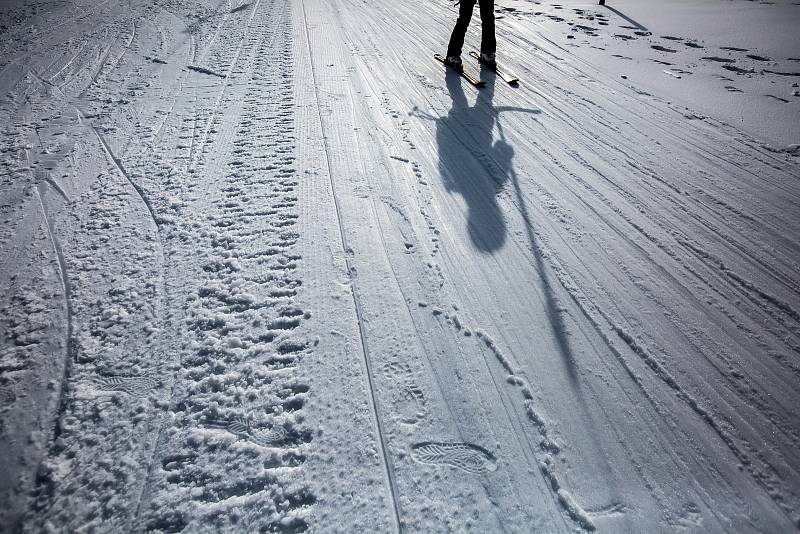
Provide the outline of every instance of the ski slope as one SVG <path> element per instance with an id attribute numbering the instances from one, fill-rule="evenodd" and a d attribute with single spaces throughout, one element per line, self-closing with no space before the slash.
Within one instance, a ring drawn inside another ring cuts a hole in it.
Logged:
<path id="1" fill-rule="evenodd" d="M 456 14 L 450 3 L 401 0 L 131 0 L 127 2 L 49 1 L 6 4 L 0 12 L 0 252 L 0 495 L 2 532 L 305 532 L 778 533 L 800 529 L 800 180 L 797 98 L 763 112 L 789 126 L 734 125 L 730 118 L 696 110 L 672 88 L 663 95 L 618 72 L 569 45 L 541 14 L 564 6 L 512 0 L 497 2 L 500 57 L 522 80 L 515 88 L 483 70 L 480 91 L 431 57 L 444 48 Z M 564 2 L 614 27 L 629 24 L 620 5 L 612 10 L 586 2 Z M 477 12 L 464 54 L 480 41 Z"/>

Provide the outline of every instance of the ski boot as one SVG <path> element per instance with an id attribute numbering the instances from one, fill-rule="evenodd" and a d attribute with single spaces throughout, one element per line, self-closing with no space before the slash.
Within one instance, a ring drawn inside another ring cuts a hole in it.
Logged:
<path id="1" fill-rule="evenodd" d="M 454 56 L 450 56 L 446 57 L 445 62 L 449 66 L 454 69 L 460 72 L 463 71 L 463 66 L 462 61 L 460 55 L 456 55 Z"/>
<path id="2" fill-rule="evenodd" d="M 496 57 L 495 53 L 480 53 L 480 62 L 492 68 L 496 68 L 497 64 L 496 61 Z"/>

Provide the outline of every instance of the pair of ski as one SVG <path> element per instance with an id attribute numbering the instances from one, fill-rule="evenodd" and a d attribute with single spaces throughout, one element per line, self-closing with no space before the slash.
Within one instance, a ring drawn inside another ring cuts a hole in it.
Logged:
<path id="1" fill-rule="evenodd" d="M 462 64 L 460 68 L 455 67 L 446 61 L 445 57 L 440 54 L 434 54 L 435 59 L 443 63 L 457 72 L 464 78 L 474 86 L 479 88 L 484 86 L 485 82 L 480 79 L 477 72 L 473 69 Z M 519 78 L 511 72 L 502 67 L 498 64 L 489 64 L 481 60 L 480 55 L 471 50 L 470 55 L 483 65 L 491 69 L 506 82 L 511 85 L 515 85 L 519 82 Z"/>

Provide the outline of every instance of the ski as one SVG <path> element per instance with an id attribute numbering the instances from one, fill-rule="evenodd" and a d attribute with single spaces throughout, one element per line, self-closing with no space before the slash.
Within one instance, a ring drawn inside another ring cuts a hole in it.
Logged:
<path id="1" fill-rule="evenodd" d="M 464 69 L 462 64 L 462 69 L 458 69 L 446 62 L 444 57 L 440 54 L 435 54 L 434 57 L 439 61 L 445 64 L 449 68 L 457 72 L 464 78 L 474 86 L 479 88 L 484 86 L 485 82 L 479 79 L 478 75 L 473 72 L 468 72 L 467 69 Z"/>
<path id="2" fill-rule="evenodd" d="M 480 58 L 480 55 L 474 51 L 470 51 L 470 55 L 477 60 L 483 65 L 491 69 L 506 82 L 513 85 L 519 83 L 519 78 L 511 72 L 505 69 L 498 64 L 496 64 L 493 66 L 483 62 Z"/>

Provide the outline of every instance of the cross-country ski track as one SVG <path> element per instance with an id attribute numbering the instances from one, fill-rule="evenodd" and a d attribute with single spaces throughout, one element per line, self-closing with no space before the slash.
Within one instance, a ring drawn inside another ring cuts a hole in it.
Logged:
<path id="1" fill-rule="evenodd" d="M 112 2 L 43 1 L 0 35 L 0 213 L 4 219 L 0 237 L 0 450 L 2 532 L 433 532 L 770 533 L 798 531 L 800 518 L 800 164 L 797 154 L 756 141 L 741 130 L 648 94 L 594 67 L 560 45 L 530 18 L 498 19 L 500 57 L 521 80 L 512 87 L 484 68 L 479 90 L 432 58 L 445 47 L 456 12 L 448 2 L 329 0 L 173 0 Z M 472 25 L 464 59 L 478 41 L 479 25 Z"/>

